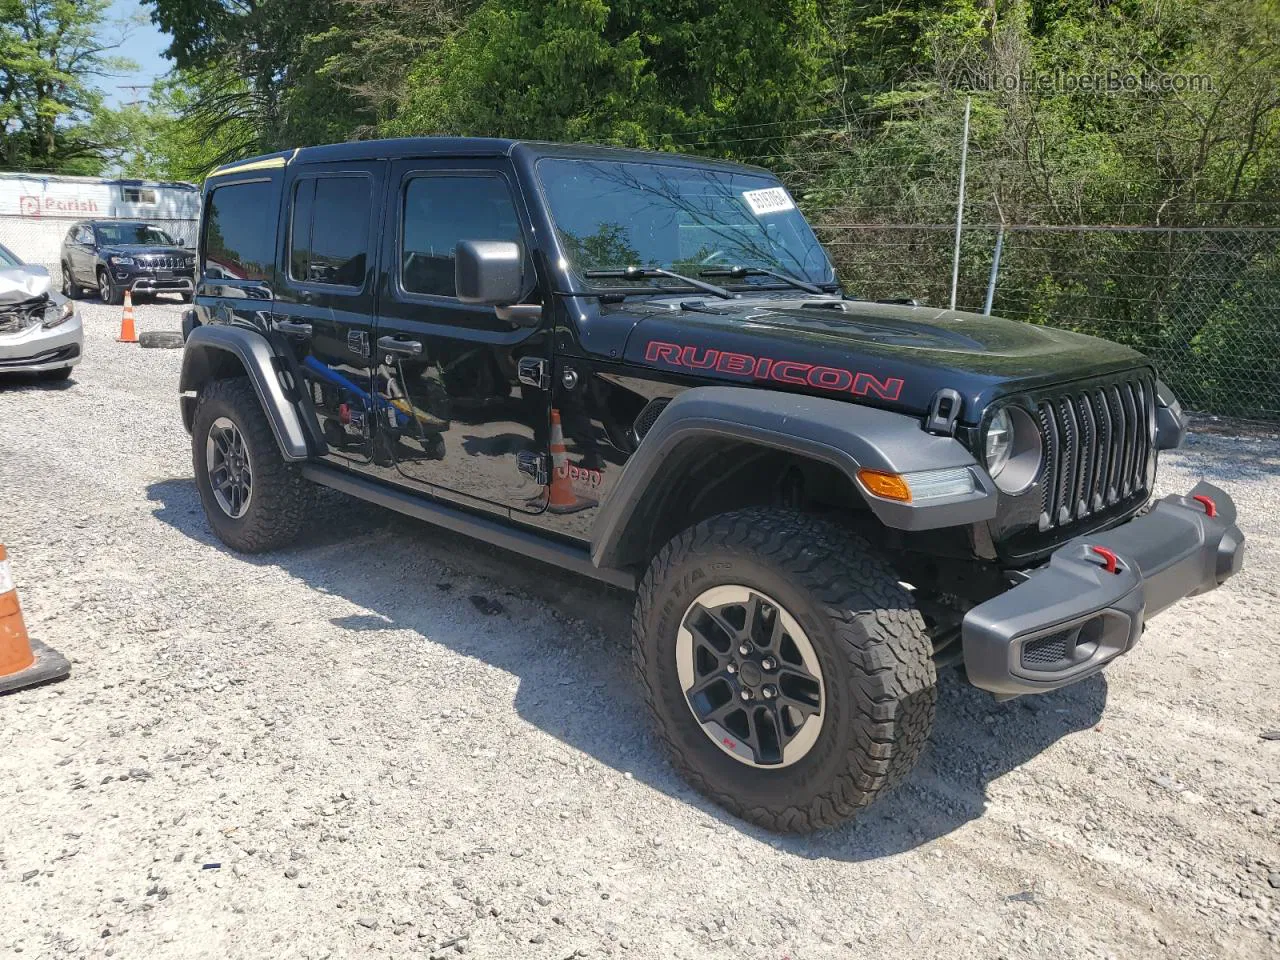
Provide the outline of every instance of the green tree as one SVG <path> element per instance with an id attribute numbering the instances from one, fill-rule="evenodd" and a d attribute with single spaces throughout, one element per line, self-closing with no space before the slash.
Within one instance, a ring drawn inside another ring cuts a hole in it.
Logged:
<path id="1" fill-rule="evenodd" d="M 674 137 L 710 125 L 750 123 L 766 124 L 795 120 L 813 103 L 820 84 L 817 13 L 811 0 L 727 0 L 718 4 L 697 0 L 617 0 L 612 5 L 602 0 L 486 0 L 453 37 L 426 52 L 410 76 L 403 110 L 385 129 L 395 133 L 443 132 L 600 141 L 647 147 L 670 145 Z M 770 135 L 785 133 L 781 125 Z"/>
<path id="2" fill-rule="evenodd" d="M 248 153 L 344 138 L 347 132 L 371 119 L 349 93 L 322 73 L 326 53 L 310 39 L 323 34 L 348 14 L 344 0 L 259 0 L 250 4 L 232 0 L 149 0 L 153 22 L 172 38 L 168 52 L 180 72 L 203 78 L 192 88 L 196 98 L 184 110 L 206 133 L 225 125 L 250 128 L 254 134 Z"/>
<path id="3" fill-rule="evenodd" d="M 435 133 L 531 137 L 566 140 L 595 139 L 640 145 L 649 144 L 655 101 L 653 76 L 647 74 L 639 36 L 605 37 L 610 10 L 602 0 L 486 0 L 455 35 L 425 55 L 407 79 L 409 89 L 403 109 L 386 128 L 394 134 Z"/>
<path id="4" fill-rule="evenodd" d="M 149 179 L 201 181 L 214 167 L 254 152 L 259 146 L 257 129 L 245 119 L 226 116 L 216 110 L 218 98 L 226 89 L 222 77 L 205 73 L 180 71 L 155 82 L 145 103 L 124 107 L 104 117 L 101 124 L 115 129 L 104 136 L 120 146 L 111 155 L 112 166 L 123 175 Z M 212 113 L 208 108 L 210 102 L 216 106 Z"/>
<path id="5" fill-rule="evenodd" d="M 0 164 L 10 169 L 92 174 L 100 171 L 112 145 L 102 139 L 108 131 L 102 126 L 103 97 L 95 82 L 114 72 L 132 68 L 128 61 L 108 55 L 120 45 L 120 38 L 107 39 L 104 20 L 109 0 L 0 0 Z"/>

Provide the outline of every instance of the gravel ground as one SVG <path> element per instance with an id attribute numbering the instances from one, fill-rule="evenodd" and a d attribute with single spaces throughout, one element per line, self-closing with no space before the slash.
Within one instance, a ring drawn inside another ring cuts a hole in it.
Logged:
<path id="1" fill-rule="evenodd" d="M 801 839 L 773 837 L 730 818 L 689 791 L 662 760 L 628 673 L 628 597 L 336 496 L 316 534 L 293 550 L 252 559 L 231 554 L 210 537 L 199 507 L 175 393 L 181 353 L 115 344 L 119 309 L 86 302 L 87 355 L 70 384 L 0 386 L 0 538 L 8 547 L 30 631 L 74 660 L 71 680 L 0 700 L 0 955 L 151 958 L 344 957 L 370 952 L 499 958 L 1151 957 L 1280 957 L 1280 744 L 1261 735 L 1280 726 L 1276 630 L 1280 440 L 1198 436 L 1162 464 L 1161 489 L 1184 491 L 1203 475 L 1234 494 L 1250 544 L 1245 571 L 1220 592 L 1184 603 L 1155 621 L 1138 649 L 1102 676 L 1049 696 L 1001 704 L 945 675 L 934 741 L 913 777 L 853 826 Z M 139 329 L 177 329 L 177 302 L 138 307 Z"/>

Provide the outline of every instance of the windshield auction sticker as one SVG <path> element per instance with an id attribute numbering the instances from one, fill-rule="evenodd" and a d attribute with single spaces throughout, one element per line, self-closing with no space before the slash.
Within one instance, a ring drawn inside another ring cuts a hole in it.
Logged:
<path id="1" fill-rule="evenodd" d="M 795 205 L 785 189 L 781 187 L 777 187 L 743 192 L 743 196 L 749 205 L 753 213 L 758 216 L 783 212 L 795 209 Z"/>

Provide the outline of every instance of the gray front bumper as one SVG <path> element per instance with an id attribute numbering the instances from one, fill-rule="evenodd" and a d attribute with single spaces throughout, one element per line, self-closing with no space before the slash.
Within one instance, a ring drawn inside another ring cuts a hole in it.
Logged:
<path id="1" fill-rule="evenodd" d="M 1180 599 L 1212 590 L 1242 568 L 1244 537 L 1236 526 L 1235 504 L 1225 492 L 1203 481 L 1186 496 L 1170 496 L 1156 503 L 1147 514 L 1111 530 L 1078 538 L 1056 550 L 1049 562 L 1016 587 L 970 610 L 963 619 L 962 636 L 965 669 L 972 684 L 1003 697 L 1053 690 L 1089 676 L 1136 645 L 1147 620 Z M 1095 547 L 1113 552 L 1118 562 L 1113 573 Z M 1217 513 L 1209 517 L 1207 504 L 1194 498 L 1207 496 Z"/>
<path id="2" fill-rule="evenodd" d="M 52 328 L 45 328 L 38 324 L 13 334 L 0 334 L 0 373 L 37 373 L 65 368 L 78 363 L 81 358 L 83 343 L 83 331 L 78 310 L 71 318 Z"/>

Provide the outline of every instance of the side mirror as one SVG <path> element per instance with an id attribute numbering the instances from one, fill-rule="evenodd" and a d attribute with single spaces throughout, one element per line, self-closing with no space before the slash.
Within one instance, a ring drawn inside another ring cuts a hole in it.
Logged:
<path id="1" fill-rule="evenodd" d="M 186 248 L 186 243 L 185 238 L 179 237 L 176 242 L 177 247 L 182 248 Z"/>
<path id="2" fill-rule="evenodd" d="M 512 304 L 519 300 L 523 292 L 523 258 L 519 245 L 513 242 L 493 241 L 461 241 L 455 249 L 455 285 L 457 298 L 465 303 L 498 306 Z"/>
<path id="3" fill-rule="evenodd" d="M 541 316 L 541 306 L 518 304 L 524 293 L 524 256 L 519 244 L 505 241 L 461 241 L 455 248 L 455 294 L 462 303 L 494 306 L 499 318 L 520 326 L 536 326 Z"/>

